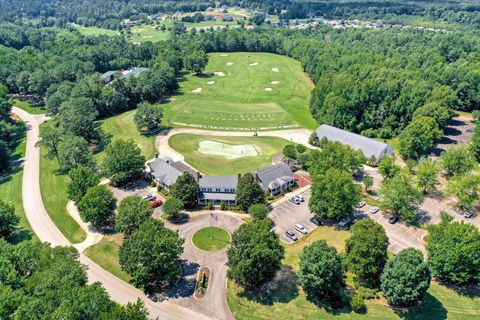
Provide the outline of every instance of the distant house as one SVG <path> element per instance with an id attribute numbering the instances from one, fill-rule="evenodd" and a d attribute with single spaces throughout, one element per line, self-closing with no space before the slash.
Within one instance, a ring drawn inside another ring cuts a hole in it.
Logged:
<path id="1" fill-rule="evenodd" d="M 232 16 L 228 15 L 224 15 L 222 18 L 222 21 L 227 22 L 233 22 L 234 20 Z"/>
<path id="2" fill-rule="evenodd" d="M 238 182 L 238 176 L 199 176 L 199 183 L 200 191 L 198 199 L 198 203 L 201 205 L 205 205 L 209 203 L 216 204 L 221 204 L 222 202 L 228 205 L 236 205 L 236 190 Z"/>
<path id="3" fill-rule="evenodd" d="M 208 14 L 206 15 L 205 16 L 205 20 L 208 21 L 215 21 L 216 19 L 216 17 L 214 15 Z"/>
<path id="4" fill-rule="evenodd" d="M 114 77 L 115 71 L 107 71 L 101 75 L 101 77 L 104 81 L 106 85 L 114 80 Z"/>
<path id="5" fill-rule="evenodd" d="M 324 124 L 319 127 L 316 131 L 316 135 L 318 140 L 325 138 L 329 141 L 336 141 L 348 145 L 354 149 L 362 151 L 367 160 L 374 158 L 375 165 L 384 156 L 393 154 L 393 150 L 391 145 L 379 141 L 357 134 Z"/>
<path id="6" fill-rule="evenodd" d="M 229 8 L 227 4 L 226 6 L 225 4 L 220 7 L 225 10 Z"/>
<path id="7" fill-rule="evenodd" d="M 214 10 L 214 8 L 213 7 L 209 7 L 205 10 L 208 12 L 213 12 Z"/>
<path id="8" fill-rule="evenodd" d="M 139 77 L 143 72 L 148 71 L 151 69 L 140 67 L 136 67 L 131 69 L 122 71 L 122 78 Z"/>
<path id="9" fill-rule="evenodd" d="M 159 186 L 168 191 L 169 191 L 171 186 L 176 182 L 177 178 L 184 174 L 185 172 L 189 172 L 195 176 L 197 175 L 197 172 L 181 162 L 176 162 L 169 159 L 163 159 L 157 158 L 152 162 L 150 163 L 147 169 L 147 173 L 151 179 L 158 183 Z"/>
<path id="10" fill-rule="evenodd" d="M 273 195 L 277 195 L 286 191 L 295 185 L 295 179 L 292 171 L 290 167 L 287 163 L 282 162 L 275 165 L 270 165 L 263 167 L 259 169 L 254 173 L 255 179 L 264 190 Z"/>
<path id="11" fill-rule="evenodd" d="M 124 24 L 128 27 L 130 27 L 135 26 L 139 24 L 137 21 L 133 20 L 127 20 L 123 22 L 125 23 Z"/>

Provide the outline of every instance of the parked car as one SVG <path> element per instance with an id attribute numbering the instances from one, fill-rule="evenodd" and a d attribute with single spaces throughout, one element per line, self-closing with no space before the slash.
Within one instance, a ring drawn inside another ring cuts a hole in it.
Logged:
<path id="1" fill-rule="evenodd" d="M 295 197 L 302 202 L 306 201 L 305 200 L 303 196 L 301 195 L 296 195 Z"/>
<path id="2" fill-rule="evenodd" d="M 396 216 L 391 216 L 388 220 L 388 221 L 390 224 L 394 224 L 398 221 L 398 217 Z"/>
<path id="3" fill-rule="evenodd" d="M 156 200 L 156 197 L 151 194 L 147 194 L 143 196 L 142 199 L 150 201 L 152 201 Z"/>
<path id="4" fill-rule="evenodd" d="M 148 293 L 147 298 L 154 302 L 158 302 L 159 300 L 158 296 L 154 294 L 149 294 Z"/>
<path id="5" fill-rule="evenodd" d="M 357 208 L 361 208 L 365 206 L 367 204 L 363 201 L 361 202 L 360 202 L 356 205 L 354 206 Z"/>
<path id="6" fill-rule="evenodd" d="M 303 234 L 307 234 L 308 233 L 307 229 L 303 226 L 299 224 L 295 224 L 295 230 L 296 230 L 301 233 Z"/>
<path id="7" fill-rule="evenodd" d="M 151 201 L 151 206 L 152 208 L 156 208 L 162 205 L 164 203 L 160 200 L 156 200 L 152 202 Z"/>
<path id="8" fill-rule="evenodd" d="M 350 218 L 344 218 L 346 219 L 341 220 L 338 225 L 341 228 L 347 228 L 351 225 L 352 221 L 352 219 Z"/>
<path id="9" fill-rule="evenodd" d="M 289 201 L 295 204 L 299 205 L 301 202 L 300 200 L 295 197 L 291 197 L 290 199 L 289 197 Z"/>
<path id="10" fill-rule="evenodd" d="M 372 214 L 374 214 L 378 212 L 379 210 L 379 208 L 377 207 L 374 207 L 370 208 L 367 212 L 367 213 Z"/>
<path id="11" fill-rule="evenodd" d="M 298 238 L 293 231 L 287 230 L 286 232 L 285 230 L 285 235 L 289 238 L 294 241 L 297 241 L 298 239 Z"/>
<path id="12" fill-rule="evenodd" d="M 319 217 L 315 216 L 314 216 L 308 220 L 311 220 L 309 221 L 318 226 L 320 226 L 322 223 Z"/>
<path id="13" fill-rule="evenodd" d="M 465 218 L 472 218 L 473 216 L 473 212 L 469 211 L 465 211 L 463 215 L 464 215 Z"/>

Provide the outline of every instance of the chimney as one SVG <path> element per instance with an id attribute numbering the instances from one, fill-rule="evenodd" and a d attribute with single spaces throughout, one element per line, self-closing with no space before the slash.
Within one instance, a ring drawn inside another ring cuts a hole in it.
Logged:
<path id="1" fill-rule="evenodd" d="M 197 171 L 196 174 L 196 179 L 198 183 L 201 177 L 200 172 Z"/>
<path id="2" fill-rule="evenodd" d="M 290 160 L 288 157 L 286 161 L 287 166 L 290 166 Z"/>
<path id="3" fill-rule="evenodd" d="M 258 171 L 256 171 L 254 177 L 255 182 L 259 182 L 259 178 Z"/>
<path id="4" fill-rule="evenodd" d="M 157 159 L 159 157 L 159 153 L 155 153 L 155 158 Z"/>
<path id="5" fill-rule="evenodd" d="M 242 178 L 241 177 L 241 173 L 238 173 L 237 176 L 238 179 Z"/>

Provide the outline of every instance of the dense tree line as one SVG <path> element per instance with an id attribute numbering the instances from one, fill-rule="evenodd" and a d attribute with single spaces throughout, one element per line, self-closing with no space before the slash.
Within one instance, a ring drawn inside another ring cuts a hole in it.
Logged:
<path id="1" fill-rule="evenodd" d="M 16 121 L 11 118 L 11 112 L 12 104 L 10 100 L 7 95 L 7 88 L 0 83 L 0 174 L 9 168 L 10 164 L 12 150 L 16 147 L 22 137 L 23 127 L 21 123 Z"/>

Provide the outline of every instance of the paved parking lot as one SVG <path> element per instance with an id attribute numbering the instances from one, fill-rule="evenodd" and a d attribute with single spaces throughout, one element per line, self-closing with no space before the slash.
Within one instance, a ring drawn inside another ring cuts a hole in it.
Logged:
<path id="1" fill-rule="evenodd" d="M 114 187 L 109 185 L 108 188 L 113 192 L 114 196 L 117 200 L 117 205 L 123 199 L 128 196 L 135 195 L 142 197 L 148 194 L 150 194 L 163 201 L 164 201 L 163 197 L 159 195 L 154 187 L 150 187 L 148 183 L 144 180 L 137 180 L 136 182 L 127 188 L 120 188 Z M 159 214 L 161 210 L 160 207 L 157 207 L 154 212 L 154 214 Z"/>
<path id="2" fill-rule="evenodd" d="M 293 231 L 299 239 L 304 235 L 294 229 L 294 225 L 298 223 L 304 226 L 309 231 L 314 230 L 317 226 L 308 220 L 313 216 L 308 207 L 308 201 L 310 197 L 310 190 L 307 190 L 300 193 L 306 200 L 299 205 L 292 203 L 288 200 L 279 204 L 269 213 L 269 217 L 274 223 L 274 231 L 279 235 L 281 240 L 289 244 L 294 242 L 285 236 L 285 231 L 288 230 Z"/>

